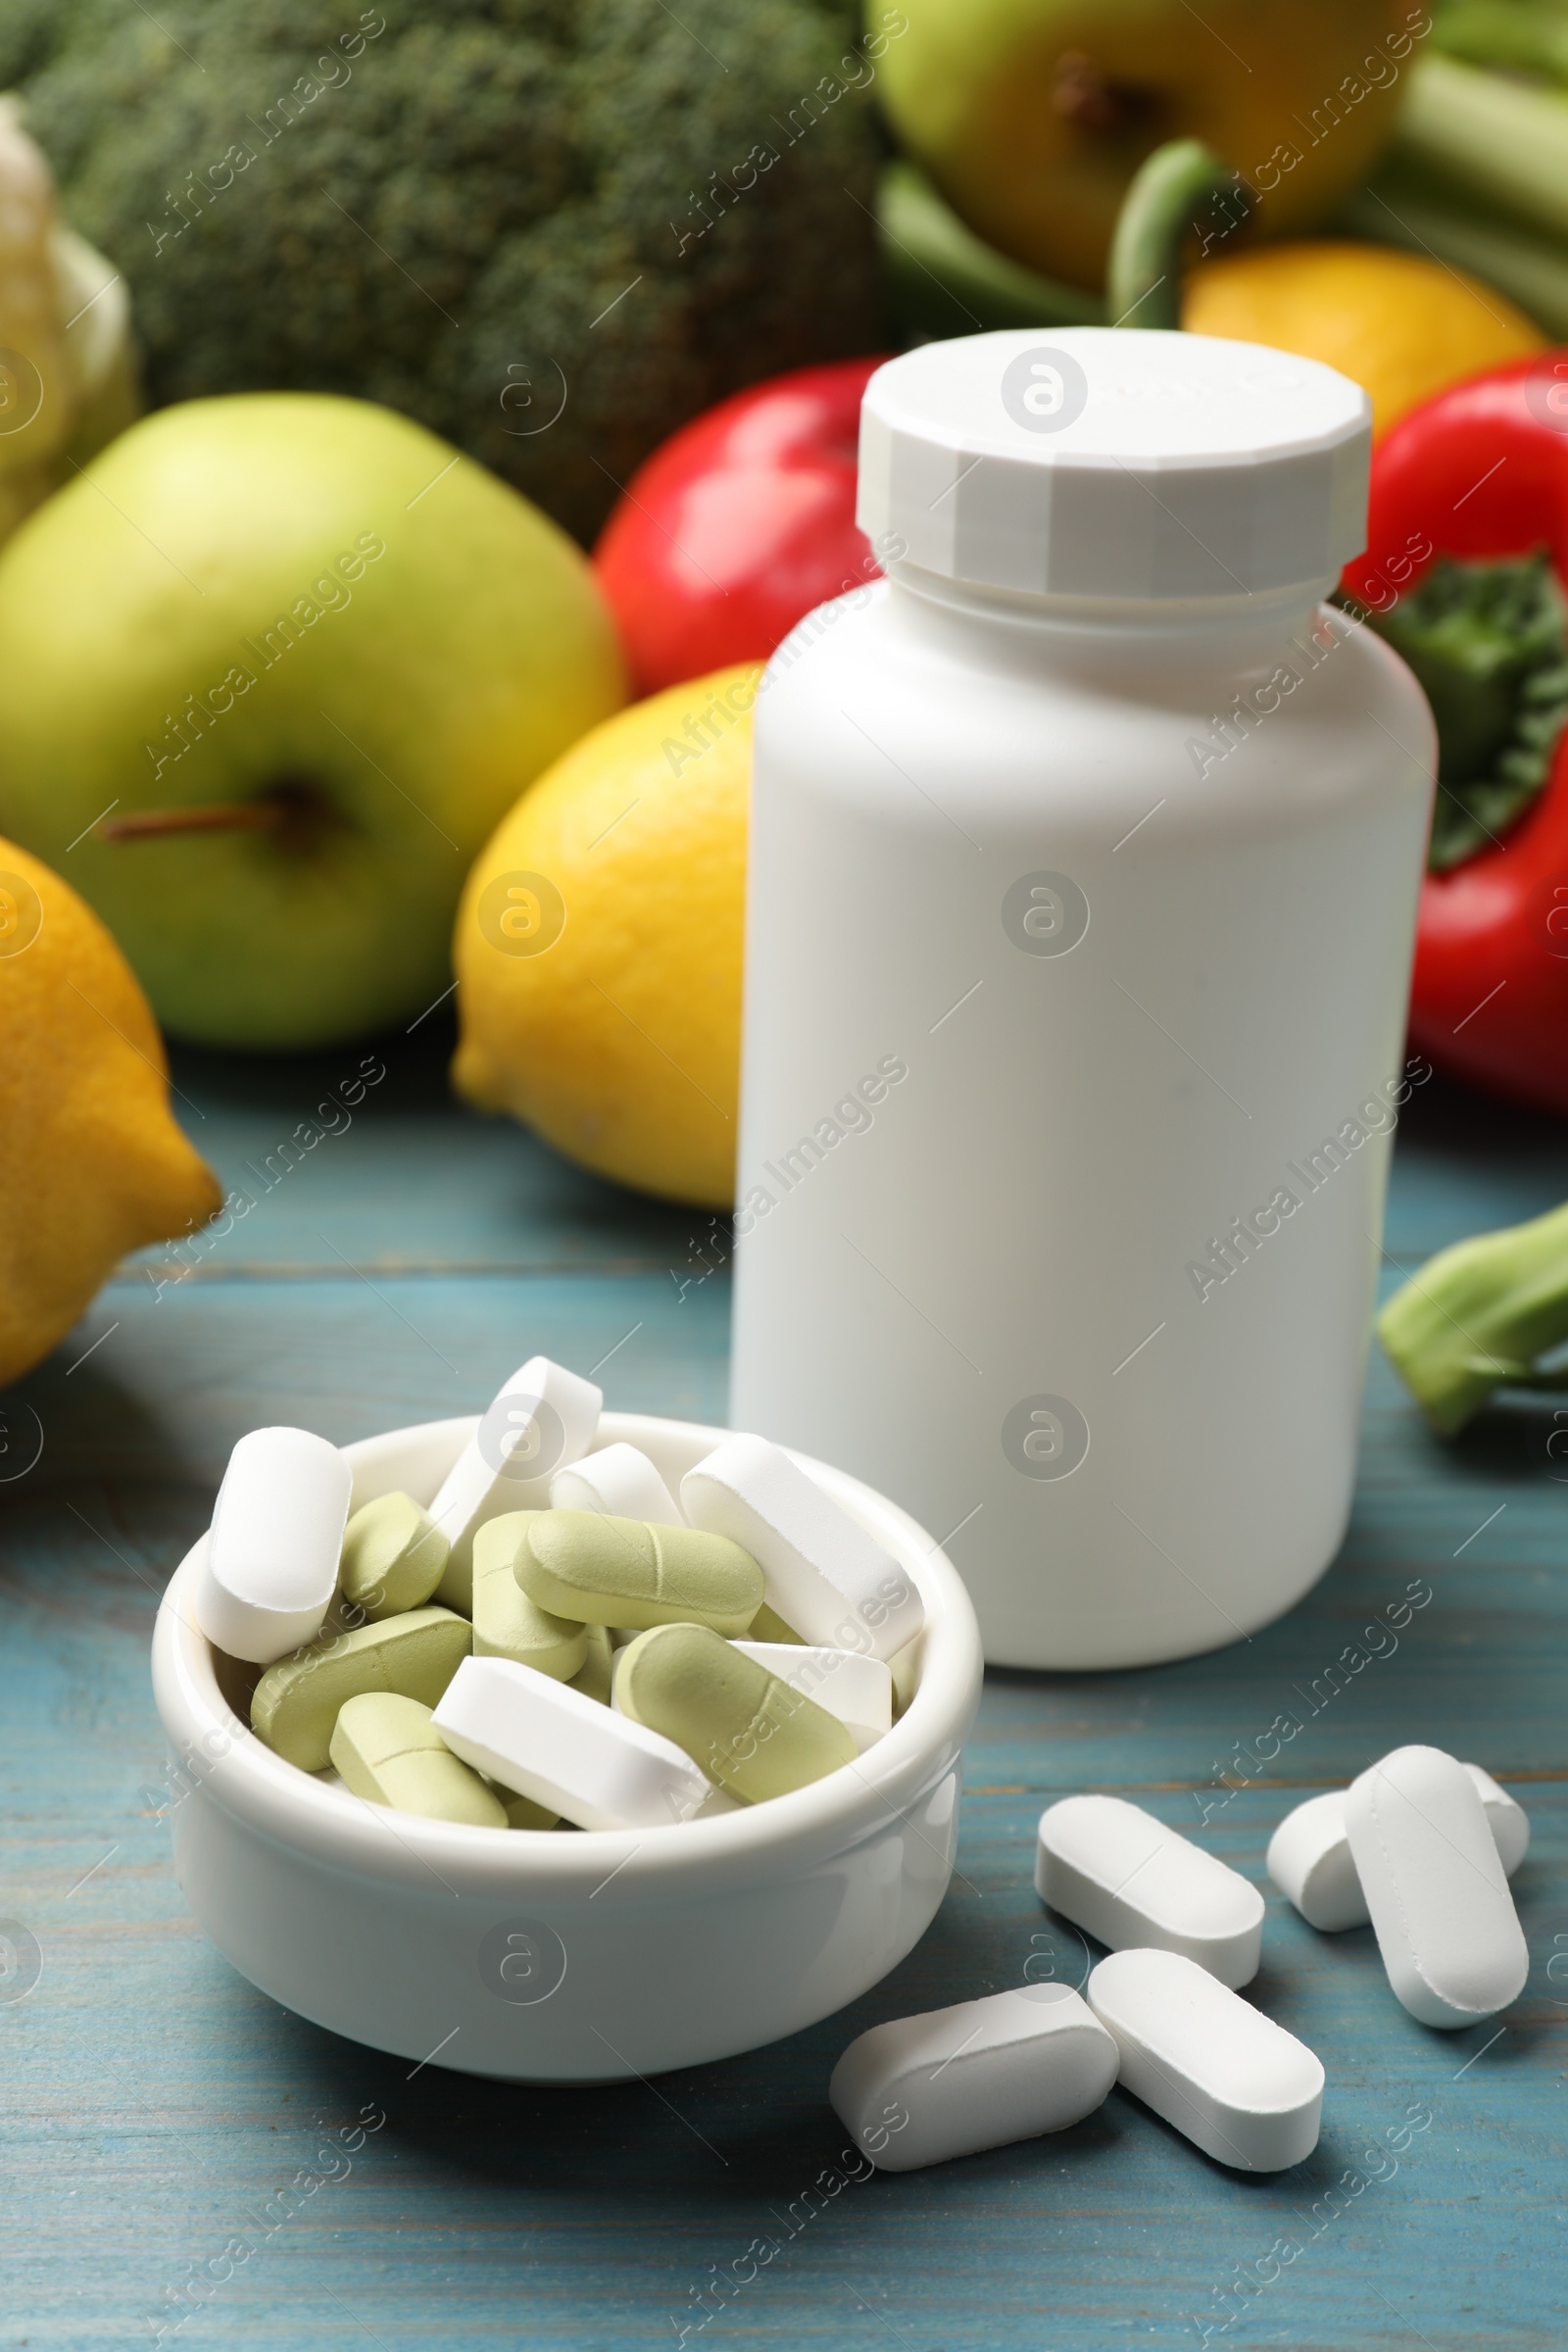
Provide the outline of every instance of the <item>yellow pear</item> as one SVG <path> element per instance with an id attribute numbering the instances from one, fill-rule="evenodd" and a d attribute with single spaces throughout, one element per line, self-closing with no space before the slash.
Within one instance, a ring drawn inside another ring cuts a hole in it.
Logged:
<path id="1" fill-rule="evenodd" d="M 453 1072 L 458 1090 L 482 1108 L 511 1111 L 589 1168 L 655 1195 L 716 1209 L 731 1204 L 735 1167 L 751 717 L 760 665 L 746 664 L 688 681 L 621 711 L 591 730 L 525 792 L 479 857 L 467 880 L 454 940 L 462 1038 Z"/>
<path id="2" fill-rule="evenodd" d="M 44 1356 L 77 1319 L 124 1252 L 203 1224 L 220 1205 L 221 1188 L 171 1117 L 164 1046 L 147 1003 L 112 936 L 77 895 L 53 870 L 0 838 L 0 1388 Z"/>

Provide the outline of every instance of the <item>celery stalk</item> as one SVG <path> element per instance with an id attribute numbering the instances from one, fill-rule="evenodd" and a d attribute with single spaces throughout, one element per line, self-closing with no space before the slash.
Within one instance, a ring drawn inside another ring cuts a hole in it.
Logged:
<path id="1" fill-rule="evenodd" d="M 1431 37 L 1434 50 L 1473 65 L 1546 77 L 1568 84 L 1568 18 L 1558 10 L 1530 4 L 1532 0 L 1449 0 L 1437 14 Z"/>
<path id="2" fill-rule="evenodd" d="M 1412 74 L 1393 151 L 1396 157 L 1441 175 L 1452 188 L 1480 196 L 1555 234 L 1568 236 L 1568 99 L 1436 55 L 1423 58 Z"/>
<path id="3" fill-rule="evenodd" d="M 1568 1208 L 1566 1204 L 1525 1224 L 1474 1237 L 1436 1254 L 1387 1301 L 1376 1320 L 1379 1339 L 1435 1430 L 1451 1437 L 1503 1386 L 1554 1389 L 1563 1385 L 1559 1375 L 1537 1371 L 1537 1360 L 1568 1341 Z"/>
<path id="4" fill-rule="evenodd" d="M 1509 298 L 1550 337 L 1568 340 L 1568 247 L 1497 213 L 1485 211 L 1425 179 L 1418 182 L 1404 173 L 1386 172 L 1339 208 L 1333 226 L 1343 233 L 1418 252 L 1466 271 Z"/>

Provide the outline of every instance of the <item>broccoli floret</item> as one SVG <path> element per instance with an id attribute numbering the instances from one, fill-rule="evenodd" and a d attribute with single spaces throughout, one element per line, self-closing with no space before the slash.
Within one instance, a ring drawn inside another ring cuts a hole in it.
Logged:
<path id="1" fill-rule="evenodd" d="M 155 403 L 259 387 L 326 390 L 378 400 L 420 420 L 492 467 L 586 541 L 640 460 L 676 425 L 729 391 L 784 368 L 878 346 L 871 63 L 855 49 L 855 9 L 815 0 L 162 0 L 155 17 L 116 0 L 11 0 L 0 16 L 0 84 L 24 91 L 28 124 L 56 171 L 64 216 L 124 272 Z"/>

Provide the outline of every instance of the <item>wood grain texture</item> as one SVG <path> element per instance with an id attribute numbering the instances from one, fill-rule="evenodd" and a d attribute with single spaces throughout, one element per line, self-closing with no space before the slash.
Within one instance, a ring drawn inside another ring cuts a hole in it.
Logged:
<path id="1" fill-rule="evenodd" d="M 198 1530 L 233 1438 L 263 1420 L 298 1419 L 336 1439 L 477 1404 L 536 1348 L 600 1376 L 613 1405 L 722 1418 L 728 1296 L 708 1219 L 634 1200 L 576 1173 L 514 1128 L 474 1121 L 446 1102 L 437 1023 L 394 1047 L 349 1127 L 313 1145 L 181 1281 L 125 1268 L 56 1355 L 5 1400 L 0 1535 L 4 1910 L 38 1945 L 37 1984 L 0 1984 L 5 2221 L 0 2343 L 85 2351 L 164 2340 L 184 2347 L 615 2347 L 688 2345 L 1090 2352 L 1136 2343 L 1490 2351 L 1565 2341 L 1562 2021 L 1568 2012 L 1564 1717 L 1566 1461 L 1549 1452 L 1551 1404 L 1498 1407 L 1451 1450 L 1431 1444 L 1374 1351 L 1355 1518 L 1341 1559 L 1290 1618 L 1233 1649 L 1170 1668 L 1105 1677 L 993 1673 L 969 1757 L 959 1876 L 928 1936 L 896 1974 L 842 2017 L 750 2057 L 621 2090 L 519 2091 L 388 2060 L 295 2021 L 238 1979 L 194 1930 L 173 1881 L 146 1657 L 158 1591 Z M 1128 1791 L 1261 1883 L 1267 1835 L 1290 1804 L 1411 1738 L 1484 1761 L 1530 1808 L 1533 1847 L 1516 1885 L 1534 1961 L 1527 1992 L 1496 2026 L 1448 2037 L 1415 2026 L 1389 1994 L 1369 1931 L 1319 1937 L 1271 1892 L 1257 1999 L 1321 2053 L 1329 2078 L 1322 2145 L 1305 2167 L 1268 2180 L 1224 2172 L 1120 2093 L 1073 2132 L 908 2177 L 858 2180 L 823 2094 L 838 2050 L 870 2022 L 1050 1974 L 1078 1984 L 1086 1949 L 1031 1893 L 1033 1825 L 1044 1802 L 1081 1788 Z M 1396 1157 L 1387 1244 L 1394 1262 L 1568 1198 L 1568 1133 L 1432 1085 L 1411 1103 Z M 233 1188 L 306 1119 L 358 1055 L 244 1070 L 181 1056 L 182 1116 Z M 1279 1716 L 1299 1724 L 1267 1764 L 1254 1751 Z M 330 2132 L 385 2115 L 351 2158 Z M 1411 1592 L 1431 1593 L 1395 1635 L 1387 1612 Z"/>

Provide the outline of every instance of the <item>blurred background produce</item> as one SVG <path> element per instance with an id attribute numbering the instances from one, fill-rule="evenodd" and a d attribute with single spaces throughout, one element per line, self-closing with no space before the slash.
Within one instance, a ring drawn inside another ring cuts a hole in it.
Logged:
<path id="1" fill-rule="evenodd" d="M 855 522 L 858 419 L 861 391 L 879 360 L 863 359 L 788 374 L 736 395 L 675 434 L 637 472 L 613 511 L 595 551 L 595 568 L 620 628 L 637 691 L 645 694 L 730 662 L 766 658 L 808 611 L 881 575 L 875 555 Z"/>
<path id="2" fill-rule="evenodd" d="M 1424 686 L 1440 729 L 1439 790 L 1418 925 L 1410 1018 L 1410 1041 L 1438 1065 L 1500 1094 L 1568 1115 L 1568 372 L 1559 354 L 1468 380 L 1410 413 L 1374 454 L 1368 560 L 1347 568 L 1347 602 L 1395 645 Z"/>
<path id="3" fill-rule="evenodd" d="M 661 1197 L 720 1208 L 730 1205 L 734 1176 L 751 717 L 760 665 L 743 664 L 675 686 L 615 715 L 576 744 L 517 805 L 473 865 L 455 940 L 462 1036 L 453 1073 L 460 1093 L 482 1108 L 511 1110 L 582 1164 Z"/>
<path id="4" fill-rule="evenodd" d="M 68 1332 L 124 1252 L 204 1225 L 221 1203 L 220 1188 L 171 1116 L 163 1047 L 152 1014 L 115 942 L 88 907 L 57 875 L 10 842 L 0 838 L 0 1389 L 37 1361 Z"/>
<path id="5" fill-rule="evenodd" d="M 1414 664 L 1438 710 L 1445 763 L 1415 982 L 1413 1041 L 1475 1083 L 1568 1112 L 1563 624 L 1568 340 L 1568 7 L 1563 0 L 1451 0 L 1441 6 L 1084 0 L 594 0 L 329 12 L 321 0 L 172 0 L 154 17 L 112 0 L 14 0 L 1 23 L 0 275 L 0 826 L 71 876 L 112 929 L 169 1029 L 230 1050 L 285 1052 L 419 1018 L 458 981 L 460 1091 L 533 1124 L 568 1156 L 654 1194 L 717 1208 L 731 1197 L 751 671 L 816 604 L 874 580 L 880 562 L 853 522 L 857 400 L 877 356 L 930 336 L 1077 321 L 1181 325 L 1322 358 L 1368 388 L 1377 430 L 1372 545 L 1345 592 Z"/>
<path id="6" fill-rule="evenodd" d="M 1454 1438 L 1501 1388 L 1555 1393 L 1568 1389 L 1568 1373 L 1556 1358 L 1568 1338 L 1568 1209 L 1566 1204 L 1523 1224 L 1467 1238 L 1437 1253 L 1387 1299 L 1377 1318 L 1378 1337 L 1436 1433 Z"/>
<path id="7" fill-rule="evenodd" d="M 548 761 L 625 698 L 620 654 L 586 563 L 564 534 L 501 482 L 406 418 L 361 401 L 284 392 L 181 404 L 140 420 L 0 550 L 0 824 L 55 863 L 71 853 L 73 878 L 115 930 L 167 1027 L 209 1044 L 277 1050 L 346 1039 L 418 1012 L 447 988 L 450 927 L 466 867 L 500 815 Z"/>
<path id="8" fill-rule="evenodd" d="M 1434 11 L 1433 32 L 1411 74 L 1393 143 L 1368 184 L 1348 195 L 1338 218 L 1348 232 L 1412 247 L 1473 272 L 1520 304 L 1554 337 L 1568 336 L 1568 146 L 1564 138 L 1564 90 L 1568 90 L 1568 19 L 1557 0 L 1459 0 Z"/>
<path id="9" fill-rule="evenodd" d="M 1118 210 L 1137 167 L 1151 151 L 1177 135 L 1201 137 L 1267 192 L 1265 234 L 1282 237 L 1311 227 L 1360 179 L 1392 129 L 1396 66 L 1424 13 L 1399 0 L 1320 0 L 1305 10 L 1294 0 L 1213 0 L 1199 18 L 1182 0 L 903 0 L 910 31 L 889 54 L 883 81 L 883 106 L 900 144 L 973 230 L 1013 260 L 1094 291 L 1102 285 Z"/>
<path id="10" fill-rule="evenodd" d="M 0 98 L 0 538 L 138 414 L 140 399 L 126 290 L 111 264 L 60 221 L 48 162 L 24 127 L 22 110 L 15 98 Z"/>
<path id="11" fill-rule="evenodd" d="M 1371 395 L 1375 438 L 1425 398 L 1469 374 L 1544 348 L 1546 339 L 1507 298 L 1462 271 L 1419 255 L 1339 241 L 1313 240 L 1235 256 L 1199 267 L 1186 281 L 1180 323 L 1190 331 L 1257 342 L 1298 352 L 1351 374 Z"/>
<path id="12" fill-rule="evenodd" d="M 31 127 L 53 164 L 68 218 L 125 273 L 154 403 L 257 388 L 335 391 L 396 408 L 486 464 L 586 542 L 634 467 L 674 426 L 724 394 L 773 371 L 863 349 L 878 298 L 872 207 L 876 143 L 850 10 L 807 0 L 698 0 L 672 14 L 653 0 L 444 0 L 383 11 L 301 0 L 174 0 L 151 13 L 112 0 L 9 0 L 0 17 L 0 84 L 24 91 Z"/>
<path id="13" fill-rule="evenodd" d="M 1138 169 L 1122 206 L 1108 263 L 1107 307 L 1119 325 L 1183 329 L 1296 351 L 1350 374 L 1371 396 L 1375 439 L 1416 403 L 1463 376 L 1543 349 L 1546 338 L 1505 298 L 1450 267 L 1426 258 L 1343 241 L 1299 240 L 1225 253 L 1182 274 L 1184 258 L 1196 221 L 1200 244 L 1263 222 L 1268 200 L 1237 186 L 1226 160 L 1200 141 L 1178 139 L 1158 149 Z"/>

